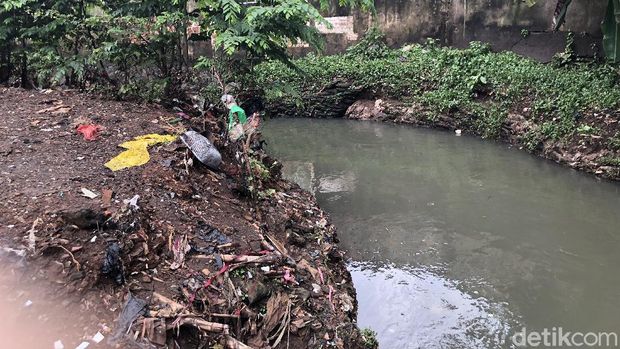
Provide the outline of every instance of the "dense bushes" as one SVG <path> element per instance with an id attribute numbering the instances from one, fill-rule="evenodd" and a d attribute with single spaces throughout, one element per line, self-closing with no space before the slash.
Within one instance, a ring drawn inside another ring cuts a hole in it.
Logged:
<path id="1" fill-rule="evenodd" d="M 273 58 L 288 62 L 286 51 L 289 43 L 301 40 L 319 48 L 321 42 L 320 35 L 311 22 L 327 23 L 309 0 L 260 0 L 252 3 L 234 0 L 155 0 L 133 1 L 109 0 L 4 0 L 0 5 L 0 84 L 18 84 L 24 87 L 63 85 L 83 88 L 97 86 L 108 88 L 119 97 L 134 95 L 146 99 L 171 94 L 200 75 L 194 68 L 195 61 L 189 58 L 190 41 L 215 41 L 217 51 L 223 56 L 242 58 L 248 67 L 264 59 Z M 373 6 L 371 0 L 340 0 L 339 5 L 360 6 L 367 9 Z M 202 60 L 198 67 L 214 67 Z M 328 6 L 328 0 L 320 0 L 320 6 Z M 217 83 L 208 79 L 199 84 Z"/>
<path id="2" fill-rule="evenodd" d="M 253 78 L 258 84 L 266 88 L 266 99 L 303 106 L 304 96 L 321 90 L 336 78 L 349 80 L 356 86 L 377 97 L 392 98 L 421 105 L 430 110 L 429 117 L 450 112 L 456 112 L 474 115 L 478 121 L 481 134 L 488 137 L 496 136 L 509 110 L 523 106 L 531 107 L 531 115 L 543 116 L 550 121 L 545 130 L 550 136 L 559 138 L 573 131 L 581 112 L 589 108 L 617 108 L 620 104 L 620 76 L 617 67 L 595 63 L 574 63 L 560 67 L 549 64 L 541 64 L 509 52 L 493 54 L 486 45 L 474 42 L 468 49 L 463 50 L 439 47 L 432 41 L 424 45 L 411 45 L 395 51 L 376 43 L 376 38 L 371 41 L 362 41 L 361 46 L 350 50 L 345 54 L 325 57 L 311 56 L 294 61 L 300 70 L 290 69 L 278 62 L 266 62 L 256 68 Z"/>

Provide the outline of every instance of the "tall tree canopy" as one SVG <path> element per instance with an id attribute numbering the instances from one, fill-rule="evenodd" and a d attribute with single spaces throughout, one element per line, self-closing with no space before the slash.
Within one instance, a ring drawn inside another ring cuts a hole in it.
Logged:
<path id="1" fill-rule="evenodd" d="M 257 0 L 252 2 L 232 0 L 156 0 L 134 1 L 112 0 L 4 0 L 0 6 L 0 83 L 6 82 L 19 71 L 22 85 L 65 83 L 81 84 L 94 77 L 116 80 L 128 78 L 132 69 L 143 64 L 151 64 L 161 76 L 171 76 L 189 67 L 188 56 L 188 43 L 192 41 L 209 41 L 215 37 L 215 47 L 230 56 L 241 52 L 254 59 L 274 59 L 287 60 L 287 46 L 302 41 L 316 48 L 321 48 L 321 38 L 313 23 L 326 23 L 319 10 L 329 5 L 329 0 L 321 0 L 317 3 L 306 0 Z M 339 5 L 372 9 L 373 0 L 338 0 Z"/>

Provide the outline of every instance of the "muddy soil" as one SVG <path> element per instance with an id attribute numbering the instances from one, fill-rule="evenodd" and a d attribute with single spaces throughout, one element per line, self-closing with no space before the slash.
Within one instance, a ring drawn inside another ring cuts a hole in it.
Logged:
<path id="1" fill-rule="evenodd" d="M 182 115 L 159 106 L 110 101 L 71 91 L 32 91 L 0 88 L 0 181 L 0 243 L 3 273 L 0 290 L 1 311 L 11 315 L 15 348 L 53 347 L 53 341 L 60 340 L 67 349 L 86 341 L 93 347 L 196 348 L 219 346 L 231 348 L 363 348 L 365 342 L 355 324 L 357 308 L 354 289 L 337 245 L 336 230 L 310 194 L 279 178 L 279 163 L 257 150 L 253 156 L 263 170 L 260 191 L 249 197 L 235 145 L 225 144 L 217 118 Z M 114 172 L 103 165 L 122 150 L 116 145 L 146 133 L 174 134 L 190 127 L 209 135 L 223 155 L 223 164 L 214 172 L 199 164 L 180 141 L 149 148 L 150 161 L 144 165 Z M 76 132 L 77 125 L 95 124 L 103 127 L 96 140 L 89 141 Z M 27 319 L 38 319 L 47 323 L 37 342 L 20 339 L 38 323 Z M 106 338 L 98 344 L 91 338 L 99 332 Z M 82 188 L 95 193 L 95 198 L 86 197 Z"/>

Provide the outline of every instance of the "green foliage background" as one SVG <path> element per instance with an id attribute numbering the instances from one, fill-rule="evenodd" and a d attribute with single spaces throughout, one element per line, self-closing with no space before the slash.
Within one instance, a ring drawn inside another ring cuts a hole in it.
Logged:
<path id="1" fill-rule="evenodd" d="M 440 47 L 432 40 L 423 45 L 412 45 L 399 49 L 391 49 L 382 43 L 380 34 L 372 30 L 363 41 L 343 55 L 321 56 L 313 55 L 294 61 L 298 69 L 291 69 L 279 62 L 266 62 L 257 66 L 250 80 L 265 88 L 265 96 L 268 103 L 284 103 L 303 108 L 307 96 L 315 94 L 336 79 L 352 81 L 354 87 L 381 98 L 391 98 L 422 106 L 427 112 L 427 117 L 432 118 L 450 113 L 470 116 L 476 122 L 480 135 L 492 138 L 498 137 L 502 123 L 512 110 L 522 114 L 524 106 L 530 108 L 532 117 L 542 124 L 540 134 L 530 135 L 534 140 L 543 137 L 559 139 L 573 133 L 579 125 L 582 113 L 591 109 L 614 109 L 620 107 L 620 74 L 616 66 L 597 63 L 574 63 L 542 64 L 510 52 L 492 53 L 487 45 L 474 42 L 465 50 Z"/>
<path id="2" fill-rule="evenodd" d="M 326 23 L 319 11 L 307 0 L 259 0 L 251 3 L 233 0 L 156 0 L 134 1 L 108 0 L 3 0 L 0 6 L 0 83 L 19 83 L 22 87 L 64 85 L 84 88 L 98 84 L 107 86 L 120 97 L 132 95 L 148 99 L 160 95 L 171 95 L 193 75 L 193 63 L 189 58 L 189 42 L 194 41 L 210 41 L 214 37 L 218 54 L 229 57 L 237 55 L 252 64 L 272 58 L 287 62 L 286 50 L 290 42 L 304 41 L 318 48 L 322 39 L 312 23 Z M 339 0 L 339 5 L 371 9 L 373 2 L 369 0 Z M 328 5 L 328 0 L 322 0 L 318 3 L 324 7 Z M 202 61 L 199 67 L 214 66 Z"/>

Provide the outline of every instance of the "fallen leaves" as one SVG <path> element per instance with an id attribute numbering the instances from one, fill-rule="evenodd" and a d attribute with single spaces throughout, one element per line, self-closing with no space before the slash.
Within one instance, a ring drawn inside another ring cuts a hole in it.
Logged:
<path id="1" fill-rule="evenodd" d="M 263 325 L 263 334 L 269 334 L 274 329 L 285 315 L 286 311 L 289 306 L 290 300 L 287 294 L 279 292 L 271 296 L 268 301 L 266 307 L 267 311 Z"/>
<path id="2" fill-rule="evenodd" d="M 50 113 L 53 115 L 65 114 L 72 110 L 72 106 L 65 106 L 62 101 L 58 101 L 54 106 L 42 109 L 36 112 L 37 114 Z"/>

